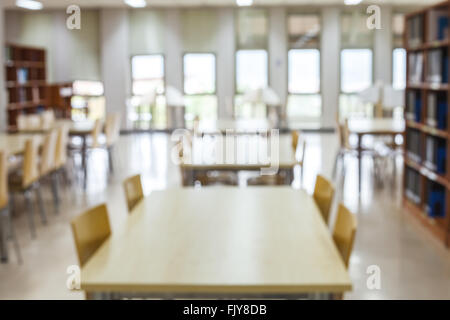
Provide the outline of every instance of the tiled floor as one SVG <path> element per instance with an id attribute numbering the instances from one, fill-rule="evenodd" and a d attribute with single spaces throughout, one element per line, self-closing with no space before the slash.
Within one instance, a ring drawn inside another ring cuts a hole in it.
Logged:
<path id="1" fill-rule="evenodd" d="M 18 265 L 14 252 L 10 249 L 10 263 L 0 265 L 0 299 L 79 299 L 83 297 L 82 293 L 69 291 L 66 286 L 67 267 L 77 263 L 69 222 L 76 215 L 92 205 L 107 201 L 113 230 L 126 219 L 126 206 L 122 188 L 122 180 L 132 174 L 141 173 L 144 180 L 144 188 L 147 194 L 153 190 L 180 186 L 179 168 L 170 161 L 171 143 L 168 134 L 152 134 L 123 135 L 115 151 L 115 174 L 108 182 L 106 178 L 106 154 L 101 151 L 94 152 L 90 160 L 88 192 L 84 192 L 78 187 L 60 187 L 64 196 L 60 214 L 54 214 L 49 190 L 45 192 L 47 213 L 49 217 L 48 225 L 38 224 L 37 239 L 32 240 L 23 212 L 23 201 L 19 197 L 16 202 L 16 216 L 14 221 L 18 233 L 24 261 L 23 265 Z M 336 183 L 338 192 L 336 198 L 345 202 L 358 217 L 358 230 L 350 267 L 350 272 L 354 285 L 354 291 L 345 295 L 346 299 L 450 299 L 450 251 L 445 250 L 417 225 L 401 207 L 401 193 L 398 176 L 396 187 L 387 182 L 384 189 L 373 188 L 372 163 L 370 159 L 364 160 L 362 195 L 358 198 L 356 182 L 356 160 L 348 159 L 344 182 L 341 175 Z M 331 134 L 308 134 L 304 187 L 312 193 L 315 175 L 320 172 L 330 178 L 337 142 L 336 136 Z M 381 290 L 369 290 L 366 284 L 368 277 L 367 268 L 372 265 L 380 266 L 381 273 Z M 300 187 L 298 176 L 293 187 Z M 398 167 L 401 172 L 401 158 Z"/>

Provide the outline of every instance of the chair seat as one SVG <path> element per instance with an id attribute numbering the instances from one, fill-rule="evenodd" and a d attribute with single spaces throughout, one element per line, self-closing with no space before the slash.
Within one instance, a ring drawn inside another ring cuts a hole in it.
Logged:
<path id="1" fill-rule="evenodd" d="M 252 186 L 274 185 L 284 185 L 285 183 L 285 177 L 282 175 L 278 174 L 276 175 L 267 175 L 249 178 L 247 181 L 247 185 Z"/>
<path id="2" fill-rule="evenodd" d="M 204 186 L 208 186 L 220 184 L 225 185 L 233 186 L 237 186 L 238 184 L 238 178 L 237 174 L 232 172 L 227 172 L 218 171 L 214 172 L 209 172 L 206 174 L 202 174 L 196 175 L 196 180 L 197 180 Z"/>

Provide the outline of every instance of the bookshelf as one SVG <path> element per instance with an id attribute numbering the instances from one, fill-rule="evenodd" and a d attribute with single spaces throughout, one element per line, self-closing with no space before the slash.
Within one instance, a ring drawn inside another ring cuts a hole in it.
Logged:
<path id="1" fill-rule="evenodd" d="M 406 129 L 404 134 L 405 140 L 405 165 L 403 201 L 406 208 L 415 217 L 441 242 L 446 246 L 450 248 L 450 157 L 450 130 L 449 121 L 450 87 L 448 78 L 450 70 L 449 64 L 450 42 L 449 26 L 450 12 L 450 1 L 445 1 L 409 14 L 405 18 L 405 30 L 404 41 L 407 54 L 407 84 L 405 92 L 405 109 Z"/>
<path id="2" fill-rule="evenodd" d="M 42 49 L 23 46 L 12 44 L 6 44 L 5 49 L 5 59 L 7 99 L 7 105 L 8 127 L 13 132 L 16 128 L 16 120 L 18 115 L 23 113 L 30 114 L 46 109 L 47 103 L 48 93 L 46 77 L 46 51 Z"/>
<path id="3" fill-rule="evenodd" d="M 71 119 L 72 109 L 73 87 L 73 83 L 70 82 L 66 83 L 58 83 L 49 85 L 49 105 L 55 112 L 57 118 Z"/>

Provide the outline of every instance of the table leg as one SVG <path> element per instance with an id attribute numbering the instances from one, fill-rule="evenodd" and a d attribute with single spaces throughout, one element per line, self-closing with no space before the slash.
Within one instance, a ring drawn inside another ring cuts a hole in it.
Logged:
<path id="1" fill-rule="evenodd" d="M 358 157 L 358 194 L 362 193 L 361 192 L 361 188 L 362 172 L 362 136 L 360 135 L 358 135 L 358 143 L 357 147 Z"/>
<path id="2" fill-rule="evenodd" d="M 1 263 L 5 263 L 8 261 L 7 242 L 7 235 L 6 210 L 1 210 L 0 213 L 0 257 Z"/>
<path id="3" fill-rule="evenodd" d="M 83 180 L 83 189 L 86 190 L 87 186 L 87 143 L 86 136 L 82 136 L 82 147 L 81 151 L 82 159 Z"/>

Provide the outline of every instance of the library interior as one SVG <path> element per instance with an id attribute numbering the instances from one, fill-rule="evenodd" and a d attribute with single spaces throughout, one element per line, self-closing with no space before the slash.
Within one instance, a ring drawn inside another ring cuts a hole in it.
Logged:
<path id="1" fill-rule="evenodd" d="M 34 300 L 236 298 L 356 300 L 439 299 L 450 300 L 450 156 L 449 102 L 450 0 L 0 0 L 0 14 L 0 130 L 0 300 Z"/>

